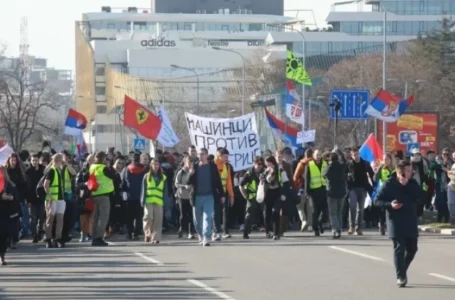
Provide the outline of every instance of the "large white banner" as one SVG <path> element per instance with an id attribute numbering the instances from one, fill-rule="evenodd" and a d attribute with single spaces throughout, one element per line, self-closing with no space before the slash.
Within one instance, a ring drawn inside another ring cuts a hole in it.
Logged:
<path id="1" fill-rule="evenodd" d="M 253 166 L 254 157 L 260 155 L 260 142 L 258 134 L 255 116 L 253 113 L 238 117 L 229 119 L 215 118 L 207 118 L 187 113 L 185 113 L 186 120 L 192 144 L 199 150 L 201 148 L 207 148 L 210 154 L 216 155 L 217 149 L 221 147 L 226 148 L 230 154 L 230 163 L 233 165 L 234 171 L 244 170 Z"/>

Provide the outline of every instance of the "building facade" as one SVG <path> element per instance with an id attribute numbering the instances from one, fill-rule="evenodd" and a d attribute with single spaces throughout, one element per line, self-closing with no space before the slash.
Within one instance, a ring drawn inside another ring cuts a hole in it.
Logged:
<path id="1" fill-rule="evenodd" d="M 260 0 L 151 0 L 151 4 L 152 12 L 157 13 L 171 13 L 200 14 L 253 14 L 276 15 L 284 15 L 284 0 L 266 0 L 268 1 Z"/>

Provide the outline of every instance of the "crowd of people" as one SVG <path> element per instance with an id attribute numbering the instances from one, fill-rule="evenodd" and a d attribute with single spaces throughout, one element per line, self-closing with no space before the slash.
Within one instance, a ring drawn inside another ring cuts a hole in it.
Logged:
<path id="1" fill-rule="evenodd" d="M 255 159 L 252 169 L 235 172 L 229 162 L 229 151 L 221 147 L 214 156 L 206 150 L 190 146 L 187 153 L 171 153 L 157 150 L 153 158 L 146 153 L 131 152 L 126 156 L 112 150 L 86 155 L 77 162 L 66 150 L 58 154 L 47 144 L 42 152 L 30 155 L 27 151 L 11 154 L 1 170 L 0 217 L 0 253 L 2 266 L 6 264 L 5 255 L 8 248 L 14 250 L 20 240 L 31 236 L 33 243 L 44 242 L 47 248 L 64 248 L 77 231 L 80 243 L 91 242 L 91 246 L 108 246 L 107 240 L 114 234 L 123 235 L 130 240 L 143 239 L 145 243 L 160 244 L 162 234 L 176 229 L 178 238 L 197 239 L 202 246 L 231 237 L 230 231 L 239 228 L 246 240 L 252 231 L 263 231 L 267 239 L 278 240 L 290 229 L 298 227 L 302 232 L 309 231 L 318 236 L 331 229 L 333 239 L 339 239 L 344 229 L 350 235 L 363 235 L 362 229 L 376 227 L 383 236 L 390 225 L 391 214 L 386 218 L 389 207 L 384 193 L 376 195 L 379 186 L 386 184 L 389 178 L 397 178 L 397 161 L 407 162 L 412 168 L 412 177 L 422 193 L 417 195 L 416 213 L 420 218 L 425 210 L 436 210 L 438 222 L 455 223 L 455 154 L 451 157 L 448 149 L 444 149 L 439 157 L 432 150 L 424 155 L 417 148 L 407 157 L 401 152 L 386 155 L 381 163 L 368 163 L 360 157 L 359 148 L 336 149 L 324 152 L 309 143 L 295 153 L 288 147 L 272 153 L 269 149 Z M 377 205 L 364 205 L 368 199 L 377 199 Z M 395 236 L 389 227 L 388 236 Z"/>

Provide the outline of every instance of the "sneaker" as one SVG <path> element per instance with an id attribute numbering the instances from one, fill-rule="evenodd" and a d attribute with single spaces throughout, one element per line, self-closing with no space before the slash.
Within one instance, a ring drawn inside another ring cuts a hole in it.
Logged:
<path id="1" fill-rule="evenodd" d="M 188 239 L 191 240 L 195 238 L 193 234 L 189 233 L 191 234 L 188 234 Z"/>
<path id="2" fill-rule="evenodd" d="M 249 235 L 248 234 L 244 234 L 243 237 L 243 239 L 249 239 Z"/>
<path id="3" fill-rule="evenodd" d="M 231 237 L 231 235 L 229 234 L 225 234 L 221 237 L 224 239 L 232 238 Z"/>
<path id="4" fill-rule="evenodd" d="M 407 279 L 405 277 L 404 279 L 400 278 L 397 281 L 397 286 L 401 288 L 404 288 L 405 287 L 407 283 Z"/>
<path id="5" fill-rule="evenodd" d="M 144 239 L 145 244 L 146 243 L 150 243 L 151 241 L 151 237 L 150 236 L 146 236 Z"/>
<path id="6" fill-rule="evenodd" d="M 303 221 L 301 227 L 301 232 L 304 232 L 308 230 L 308 226 L 309 226 L 307 222 L 305 221 Z"/>
<path id="7" fill-rule="evenodd" d="M 3 260 L 5 259 L 1 260 L 1 264 L 2 266 L 6 266 L 7 264 L 5 260 Z"/>
<path id="8" fill-rule="evenodd" d="M 103 247 L 108 246 L 108 242 L 107 244 L 102 238 L 97 238 L 92 241 L 91 246 L 95 246 L 96 247 L 98 246 Z"/>
<path id="9" fill-rule="evenodd" d="M 53 239 L 55 240 L 52 240 L 53 248 L 58 248 L 59 246 L 57 240 Z"/>
<path id="10" fill-rule="evenodd" d="M 221 235 L 219 234 L 214 234 L 212 237 L 212 241 L 221 241 Z"/>
<path id="11" fill-rule="evenodd" d="M 278 240 L 281 238 L 279 236 L 275 235 L 274 237 L 273 235 L 273 240 Z"/>
<path id="12" fill-rule="evenodd" d="M 385 228 L 384 227 L 380 227 L 379 230 L 380 234 L 383 236 L 385 236 Z"/>
<path id="13" fill-rule="evenodd" d="M 239 231 L 242 232 L 244 231 L 244 224 L 240 225 Z"/>
<path id="14" fill-rule="evenodd" d="M 179 230 L 177 234 L 178 234 L 178 238 L 182 238 L 183 234 L 182 230 Z"/>
<path id="15" fill-rule="evenodd" d="M 336 231 L 335 234 L 335 238 L 338 239 L 341 237 L 341 231 Z"/>
<path id="16" fill-rule="evenodd" d="M 325 230 L 323 224 L 322 224 L 318 227 L 320 227 L 320 234 L 324 234 Z"/>
<path id="17" fill-rule="evenodd" d="M 48 248 L 54 248 L 54 246 L 51 240 L 49 239 L 48 238 L 45 242 L 45 247 Z"/>
<path id="18" fill-rule="evenodd" d="M 362 236 L 363 235 L 363 231 L 362 233 L 361 229 L 357 228 L 355 231 L 355 234 L 359 236 Z"/>
<path id="19" fill-rule="evenodd" d="M 38 235 L 34 235 L 32 242 L 33 243 L 35 244 L 39 242 L 39 236 Z"/>
<path id="20" fill-rule="evenodd" d="M 201 244 L 202 244 L 203 248 L 204 247 L 210 246 L 210 244 L 207 239 L 208 238 L 204 238 Z"/>
<path id="21" fill-rule="evenodd" d="M 87 236 L 83 235 L 81 235 L 79 242 L 82 242 L 80 243 L 85 242 L 87 241 Z"/>
<path id="22" fill-rule="evenodd" d="M 315 230 L 314 232 L 314 236 L 319 237 L 320 236 L 320 232 Z"/>
<path id="23" fill-rule="evenodd" d="M 352 235 L 355 231 L 354 227 L 349 227 L 348 234 L 348 235 Z"/>
<path id="24" fill-rule="evenodd" d="M 63 239 L 59 239 L 57 242 L 58 248 L 65 248 L 65 241 Z"/>

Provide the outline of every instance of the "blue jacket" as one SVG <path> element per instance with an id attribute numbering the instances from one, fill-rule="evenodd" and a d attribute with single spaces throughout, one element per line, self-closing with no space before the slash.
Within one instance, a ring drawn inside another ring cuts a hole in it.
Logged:
<path id="1" fill-rule="evenodd" d="M 392 239 L 395 238 L 418 238 L 418 222 L 417 207 L 425 195 L 418 183 L 414 179 L 410 179 L 408 183 L 404 186 L 398 182 L 396 174 L 392 174 L 390 178 L 384 183 L 375 198 L 374 205 L 386 209 L 387 221 L 388 237 Z M 395 200 L 403 204 L 401 208 L 396 210 L 392 209 L 391 202 Z"/>
<path id="2" fill-rule="evenodd" d="M 122 171 L 122 190 L 128 194 L 128 201 L 140 201 L 141 197 L 142 185 L 143 179 L 146 172 L 146 168 L 141 165 L 137 165 L 131 164 Z"/>

